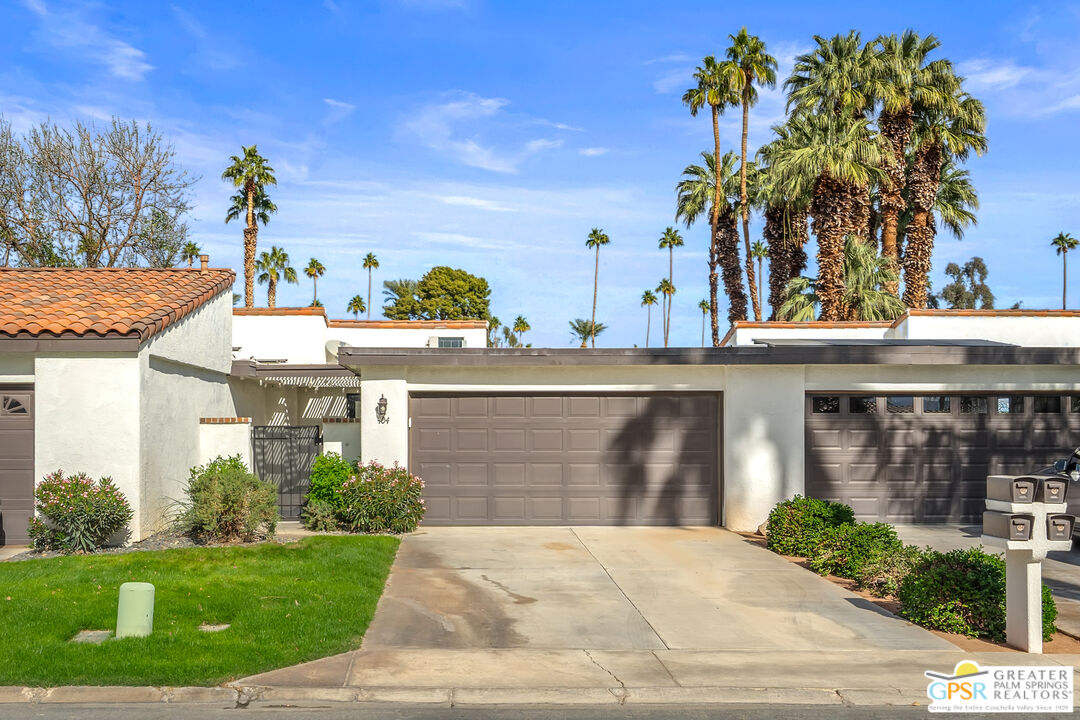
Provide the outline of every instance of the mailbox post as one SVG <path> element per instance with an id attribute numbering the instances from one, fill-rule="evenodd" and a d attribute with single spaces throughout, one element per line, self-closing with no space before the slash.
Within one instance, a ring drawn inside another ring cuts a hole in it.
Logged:
<path id="1" fill-rule="evenodd" d="M 982 543 L 988 547 L 1004 549 L 1006 561 L 1006 634 L 1008 644 L 1030 653 L 1042 653 L 1042 592 L 1041 563 L 1049 550 L 1071 550 L 1074 517 L 1066 515 L 1065 497 L 1068 483 L 1061 478 L 1034 476 L 989 476 L 987 480 L 986 510 L 983 517 Z"/>

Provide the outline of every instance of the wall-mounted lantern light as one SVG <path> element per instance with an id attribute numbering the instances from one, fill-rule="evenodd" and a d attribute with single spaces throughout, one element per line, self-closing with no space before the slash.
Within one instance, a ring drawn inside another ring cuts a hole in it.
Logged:
<path id="1" fill-rule="evenodd" d="M 376 405 L 375 412 L 377 420 L 379 424 L 385 424 L 389 422 L 389 420 L 387 416 L 388 402 L 384 395 L 381 395 Z"/>

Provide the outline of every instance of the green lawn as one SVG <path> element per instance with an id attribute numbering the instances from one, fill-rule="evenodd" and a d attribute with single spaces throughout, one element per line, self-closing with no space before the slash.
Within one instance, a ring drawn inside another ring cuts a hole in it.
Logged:
<path id="1" fill-rule="evenodd" d="M 357 648 L 371 620 L 399 542 L 396 538 L 377 536 L 326 536 L 308 538 L 295 543 L 222 548 L 197 548 L 0 563 L 0 685 L 54 686 L 65 685 L 211 685 Z M 149 638 L 111 639 L 100 645 L 73 644 L 68 640 L 81 629 L 115 629 L 118 587 L 125 581 L 146 581 L 156 585 L 154 632 Z M 201 623 L 231 623 L 231 628 L 213 634 L 196 630 Z"/>

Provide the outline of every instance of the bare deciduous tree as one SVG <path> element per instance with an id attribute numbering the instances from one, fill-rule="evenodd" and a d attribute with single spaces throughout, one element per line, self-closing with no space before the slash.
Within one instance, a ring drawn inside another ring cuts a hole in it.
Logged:
<path id="1" fill-rule="evenodd" d="M 69 130 L 46 121 L 21 137 L 0 117 L 0 239 L 3 265 L 110 267 L 146 264 L 163 268 L 174 264 L 188 232 L 184 217 L 190 208 L 189 191 L 195 180 L 176 163 L 174 150 L 149 124 L 127 123 L 115 118 L 105 130 L 79 123 Z"/>

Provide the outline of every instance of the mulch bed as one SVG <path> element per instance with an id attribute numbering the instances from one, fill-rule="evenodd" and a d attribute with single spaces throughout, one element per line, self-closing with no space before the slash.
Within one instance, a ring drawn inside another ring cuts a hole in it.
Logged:
<path id="1" fill-rule="evenodd" d="M 188 535 L 169 531 L 163 531 L 148 537 L 141 541 L 122 546 L 102 548 L 92 554 L 123 554 L 135 552 L 152 551 L 197 547 L 233 547 L 249 545 L 256 545 L 266 542 L 275 542 L 281 544 L 297 541 L 298 537 L 277 537 L 267 540 L 262 540 L 249 543 L 211 543 L 195 539 Z M 71 554 L 53 550 L 43 551 L 31 549 L 7 559 L 8 562 L 13 562 L 37 559 L 60 557 Z"/>
<path id="2" fill-rule="evenodd" d="M 1023 653 L 1003 643 L 981 638 L 974 638 L 958 634 L 944 632 L 927 628 L 928 631 L 950 642 L 966 652 L 990 652 Z M 877 597 L 862 589 L 856 587 L 853 580 L 829 575 L 822 577 L 867 600 L 883 610 L 908 622 L 899 615 L 899 601 L 894 598 L 883 598 Z M 1051 640 L 1044 643 L 1043 654 L 1073 654 L 1080 653 L 1080 640 L 1059 631 L 1055 633 Z M 766 537 L 758 533 L 739 533 L 749 543 L 767 549 Z M 807 559 L 793 556 L 779 555 L 790 562 L 804 568 L 809 572 L 813 572 Z"/>

